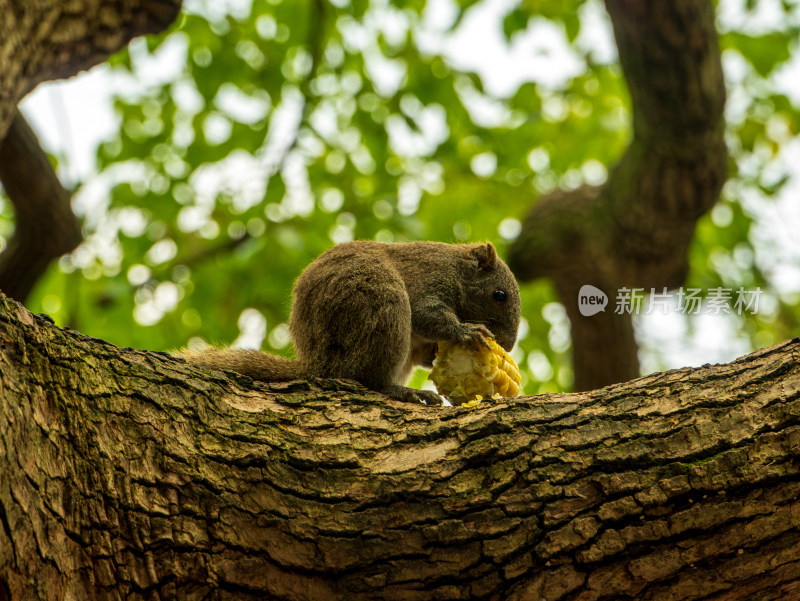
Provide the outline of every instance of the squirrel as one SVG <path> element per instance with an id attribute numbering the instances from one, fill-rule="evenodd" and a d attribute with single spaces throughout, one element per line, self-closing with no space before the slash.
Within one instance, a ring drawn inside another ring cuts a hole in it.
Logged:
<path id="1" fill-rule="evenodd" d="M 234 371 L 256 380 L 275 382 L 317 377 L 353 379 L 371 389 L 401 401 L 441 405 L 441 397 L 432 391 L 412 389 L 404 385 L 415 366 L 431 367 L 440 340 L 488 345 L 485 338 L 492 337 L 509 352 L 516 340 L 520 317 L 520 300 L 518 284 L 508 266 L 500 259 L 492 243 L 452 244 L 435 242 L 385 243 L 370 241 L 353 241 L 334 246 L 309 264 L 295 282 L 290 319 L 290 333 L 298 358 L 290 359 L 255 350 L 211 348 L 199 351 L 183 350 L 176 355 L 192 363 L 211 368 Z"/>

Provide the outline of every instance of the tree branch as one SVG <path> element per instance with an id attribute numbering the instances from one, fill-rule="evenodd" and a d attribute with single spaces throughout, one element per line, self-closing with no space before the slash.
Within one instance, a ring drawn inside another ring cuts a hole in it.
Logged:
<path id="1" fill-rule="evenodd" d="M 73 0 L 66 2 L 51 0 L 0 0 L 0 178 L 15 209 L 17 221 L 14 235 L 0 258 L 0 290 L 23 301 L 53 259 L 74 249 L 81 239 L 80 229 L 69 205 L 69 193 L 62 187 L 36 137 L 16 107 L 19 100 L 42 81 L 70 76 L 101 62 L 136 36 L 162 30 L 173 21 L 181 5 L 181 0 Z"/>
<path id="2" fill-rule="evenodd" d="M 353 384 L 325 380 L 264 385 L 230 374 L 204 371 L 161 354 L 127 350 L 56 327 L 0 295 L 0 578 L 11 599 L 78 598 L 355 599 L 546 599 L 551 601 L 616 599 L 735 600 L 799 598 L 800 573 L 800 338 L 750 355 L 727 365 L 675 370 L 589 393 L 529 397 L 483 404 L 476 409 L 415 407 L 395 402 Z"/>
<path id="3" fill-rule="evenodd" d="M 74 249 L 82 239 L 80 225 L 73 213 L 70 204 L 71 194 L 63 188 L 36 136 L 18 109 L 5 137 L 0 143 L 0 180 L 15 209 L 16 227 L 7 247 L 0 255 L 0 290 L 23 303 L 52 260 Z"/>
<path id="4" fill-rule="evenodd" d="M 613 298 L 620 287 L 654 289 L 678 287 L 683 282 L 688 269 L 687 254 L 697 219 L 715 203 L 727 175 L 727 153 L 723 136 L 724 85 L 711 1 L 705 0 L 680 0 L 664 3 L 635 0 L 605 0 L 613 24 L 621 62 L 633 102 L 633 141 L 603 187 L 583 187 L 573 192 L 560 191 L 540 198 L 526 217 L 520 237 L 510 248 L 509 265 L 522 280 L 548 276 L 554 280 L 572 323 L 576 390 L 586 390 L 638 376 L 635 341 L 629 317 L 600 314 L 586 318 L 577 312 L 577 290 L 584 284 L 593 284 Z M 600 340 L 601 349 L 577 341 Z"/>
<path id="5" fill-rule="evenodd" d="M 55 0 L 0 0 L 0 88 L 0 140 L 4 135 L 11 121 L 16 104 L 37 85 L 43 81 L 68 77 L 103 61 L 138 35 L 162 31 L 174 20 L 181 6 L 181 0 L 73 0 L 66 2 Z"/>

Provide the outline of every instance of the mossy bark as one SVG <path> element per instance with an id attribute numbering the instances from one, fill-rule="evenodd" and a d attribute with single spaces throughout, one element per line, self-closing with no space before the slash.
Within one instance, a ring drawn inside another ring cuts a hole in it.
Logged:
<path id="1" fill-rule="evenodd" d="M 724 365 L 670 371 L 589 393 L 527 397 L 482 405 L 476 409 L 412 406 L 395 402 L 345 382 L 321 381 L 263 385 L 235 375 L 201 370 L 162 354 L 124 349 L 56 327 L 0 295 L 0 599 L 292 599 L 491 599 L 604 600 L 613 599 L 800 600 L 800 371 L 798 338 Z"/>

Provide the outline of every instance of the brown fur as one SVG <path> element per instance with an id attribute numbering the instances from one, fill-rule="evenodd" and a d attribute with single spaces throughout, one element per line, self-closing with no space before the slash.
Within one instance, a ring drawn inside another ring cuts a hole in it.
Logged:
<path id="1" fill-rule="evenodd" d="M 441 400 L 434 393 L 406 388 L 404 384 L 415 366 L 430 367 L 439 340 L 484 342 L 484 336 L 492 336 L 508 351 L 514 346 L 520 319 L 519 287 L 506 264 L 499 259 L 492 244 L 453 245 L 433 242 L 387 243 L 355 241 L 338 245 L 322 254 L 305 269 L 294 285 L 290 329 L 298 359 L 292 360 L 252 350 L 218 349 L 196 352 L 184 351 L 178 355 L 197 364 L 234 371 L 265 381 L 282 381 L 316 376 L 354 379 L 372 389 L 401 400 L 435 402 Z M 499 303 L 492 297 L 498 288 L 507 294 L 505 303 Z"/>

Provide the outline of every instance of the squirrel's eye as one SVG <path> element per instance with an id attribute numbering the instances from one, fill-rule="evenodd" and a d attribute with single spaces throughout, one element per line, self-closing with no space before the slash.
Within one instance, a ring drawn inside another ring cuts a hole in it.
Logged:
<path id="1" fill-rule="evenodd" d="M 501 303 L 505 303 L 507 299 L 507 295 L 505 291 L 498 289 L 496 290 L 495 290 L 493 294 L 493 298 L 496 302 Z"/>

